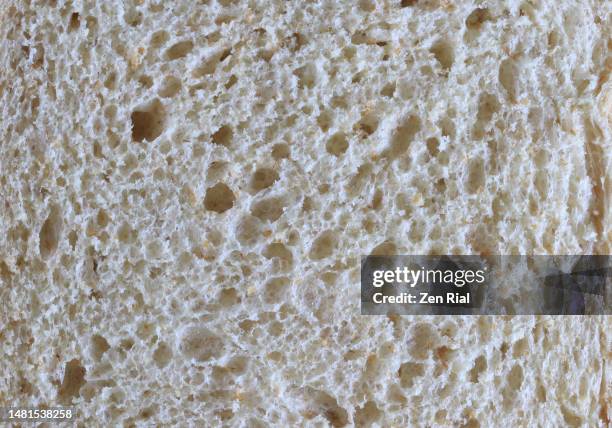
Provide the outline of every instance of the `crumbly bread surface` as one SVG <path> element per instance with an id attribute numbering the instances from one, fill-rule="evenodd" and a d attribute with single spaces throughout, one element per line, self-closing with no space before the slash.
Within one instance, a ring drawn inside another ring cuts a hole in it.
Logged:
<path id="1" fill-rule="evenodd" d="M 359 256 L 370 254 L 610 254 L 611 246 L 612 2 L 599 0 L 461 1 L 438 0 L 280 1 L 0 1 L 0 359 L 0 405 L 75 405 L 81 426 L 537 426 L 604 427 L 610 424 L 610 317 L 367 317 L 359 312 Z"/>

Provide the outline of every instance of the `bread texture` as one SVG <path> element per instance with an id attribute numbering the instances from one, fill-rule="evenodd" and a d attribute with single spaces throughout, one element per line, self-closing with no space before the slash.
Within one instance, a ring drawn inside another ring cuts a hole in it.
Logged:
<path id="1" fill-rule="evenodd" d="M 310 426 L 451 427 L 530 426 L 608 427 L 610 423 L 610 317 L 412 317 L 359 315 L 359 257 L 370 254 L 610 254 L 612 246 L 612 54 L 612 2 L 601 0 L 452 1 L 448 0 L 270 1 L 207 0 L 193 1 L 0 1 L 0 360 L 0 406 L 75 406 L 78 426 Z"/>

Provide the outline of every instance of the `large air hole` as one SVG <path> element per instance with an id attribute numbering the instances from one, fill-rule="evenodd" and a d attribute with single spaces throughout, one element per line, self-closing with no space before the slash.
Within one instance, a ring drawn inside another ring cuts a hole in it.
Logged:
<path id="1" fill-rule="evenodd" d="M 144 87 L 147 88 L 147 89 L 152 87 L 153 85 L 153 78 L 147 75 L 143 75 L 138 78 L 138 82 Z"/>
<path id="2" fill-rule="evenodd" d="M 261 168 L 256 170 L 251 179 L 251 188 L 257 192 L 267 188 L 273 185 L 275 181 L 279 180 L 279 174 L 274 170 L 270 168 Z"/>
<path id="3" fill-rule="evenodd" d="M 232 141 L 233 136 L 233 132 L 231 127 L 227 125 L 222 125 L 216 132 L 212 134 L 211 138 L 213 143 L 227 147 L 229 147 Z"/>
<path id="4" fill-rule="evenodd" d="M 426 144 L 427 149 L 430 156 L 430 157 L 435 158 L 439 152 L 439 142 L 437 138 L 432 137 L 432 138 L 427 139 Z"/>
<path id="5" fill-rule="evenodd" d="M 487 20 L 491 19 L 491 15 L 488 9 L 484 8 L 477 8 L 466 18 L 466 26 L 471 29 L 478 28 Z"/>
<path id="6" fill-rule="evenodd" d="M 151 46 L 156 48 L 160 47 L 164 44 L 169 40 L 169 36 L 167 32 L 163 30 L 161 30 L 154 33 L 152 34 L 150 42 L 151 42 Z"/>
<path id="7" fill-rule="evenodd" d="M 63 221 L 61 209 L 57 204 L 52 204 L 48 216 L 41 228 L 39 235 L 39 250 L 42 257 L 46 259 L 52 255 L 56 250 L 58 246 L 61 234 Z"/>
<path id="8" fill-rule="evenodd" d="M 485 93 L 480 96 L 476 123 L 474 125 L 472 133 L 474 139 L 480 139 L 484 137 L 485 130 L 486 125 L 491 121 L 494 116 L 494 114 L 498 112 L 501 106 L 499 102 L 495 96 L 489 93 Z"/>
<path id="9" fill-rule="evenodd" d="M 374 194 L 372 200 L 371 204 L 369 205 L 372 209 L 377 210 L 378 210 L 382 207 L 383 201 L 383 193 L 381 189 L 377 189 Z"/>
<path id="10" fill-rule="evenodd" d="M 391 138 L 390 149 L 389 155 L 394 159 L 407 151 L 416 134 L 421 129 L 421 122 L 418 116 L 411 115 L 395 130 Z"/>
<path id="11" fill-rule="evenodd" d="M 80 388 L 86 383 L 85 379 L 86 369 L 81 365 L 79 360 L 74 359 L 66 363 L 64 370 L 64 376 L 58 391 L 58 400 L 63 404 L 70 404 L 73 398 L 78 396 Z"/>
<path id="12" fill-rule="evenodd" d="M 359 7 L 362 11 L 366 12 L 370 12 L 375 11 L 376 7 L 375 3 L 371 0 L 359 0 Z"/>
<path id="13" fill-rule="evenodd" d="M 440 64 L 443 70 L 448 71 L 451 69 L 454 59 L 454 54 L 452 45 L 448 41 L 440 40 L 433 45 L 429 50 Z"/>
<path id="14" fill-rule="evenodd" d="M 104 209 L 100 209 L 96 217 L 96 221 L 98 225 L 102 228 L 104 228 L 108 225 L 110 221 L 110 218 Z"/>
<path id="15" fill-rule="evenodd" d="M 172 358 L 172 351 L 170 347 L 166 343 L 162 341 L 158 345 L 153 354 L 153 359 L 155 363 L 158 368 L 163 368 L 167 366 Z"/>
<path id="16" fill-rule="evenodd" d="M 174 96 L 180 91 L 182 84 L 180 79 L 176 77 L 172 76 L 167 76 L 158 92 L 159 96 L 163 98 L 169 98 Z"/>
<path id="17" fill-rule="evenodd" d="M 262 233 L 261 229 L 262 227 L 261 223 L 258 218 L 250 215 L 247 215 L 241 218 L 236 227 L 235 234 L 236 238 L 241 245 L 247 246 L 251 246 L 255 244 L 261 237 Z"/>
<path id="18" fill-rule="evenodd" d="M 238 0 L 218 0 L 219 4 L 223 6 L 224 7 L 229 7 L 238 3 Z"/>
<path id="19" fill-rule="evenodd" d="M 273 222 L 277 220 L 283 213 L 284 206 L 284 202 L 282 198 L 276 197 L 272 197 L 270 198 L 264 199 L 257 202 L 253 205 L 251 209 L 251 213 L 256 217 L 263 221 L 266 220 Z"/>
<path id="20" fill-rule="evenodd" d="M 337 245 L 337 238 L 336 234 L 332 231 L 328 230 L 323 232 L 316 238 L 311 246 L 309 254 L 311 259 L 316 260 L 324 259 L 333 255 Z"/>
<path id="21" fill-rule="evenodd" d="M 381 409 L 379 409 L 374 401 L 369 401 L 364 404 L 364 406 L 356 409 L 354 418 L 356 427 L 368 427 L 372 426 L 379 420 L 382 415 Z"/>
<path id="22" fill-rule="evenodd" d="M 474 194 L 482 190 L 484 186 L 485 182 L 485 168 L 484 161 L 479 158 L 470 161 L 468 167 L 468 176 L 466 186 L 469 193 Z"/>
<path id="23" fill-rule="evenodd" d="M 225 183 L 217 183 L 217 184 L 207 189 L 204 201 L 205 209 L 219 213 L 223 213 L 233 207 L 235 200 L 235 196 L 231 189 Z"/>
<path id="24" fill-rule="evenodd" d="M 476 8 L 466 19 L 465 23 L 467 30 L 464 36 L 464 40 L 469 43 L 475 40 L 481 32 L 484 22 L 493 19 L 488 9 L 484 8 Z"/>
<path id="25" fill-rule="evenodd" d="M 289 287 L 289 279 L 285 277 L 271 278 L 264 286 L 264 292 L 263 297 L 265 302 L 269 304 L 279 303 L 285 300 L 285 296 L 288 291 Z"/>
<path id="26" fill-rule="evenodd" d="M 567 427 L 572 428 L 576 428 L 580 427 L 585 426 L 582 417 L 581 417 L 572 411 L 562 404 L 561 407 L 562 414 Z M 604 414 L 602 410 L 602 415 Z M 609 419 L 607 422 L 609 423 Z"/>
<path id="27" fill-rule="evenodd" d="M 331 125 L 333 119 L 330 113 L 326 111 L 323 111 L 317 118 L 317 122 L 319 126 L 323 132 L 327 132 L 329 129 Z"/>
<path id="28" fill-rule="evenodd" d="M 338 157 L 345 153 L 349 145 L 345 133 L 336 133 L 327 141 L 326 148 L 327 152 L 337 157 Z"/>
<path id="29" fill-rule="evenodd" d="M 511 102 L 516 102 L 519 90 L 519 69 L 516 63 L 511 59 L 507 59 L 502 61 L 499 68 L 499 80 L 502 86 L 505 90 Z"/>
<path id="30" fill-rule="evenodd" d="M 290 156 L 290 149 L 288 145 L 284 143 L 278 143 L 273 146 L 272 151 L 272 156 L 274 160 L 288 159 Z"/>
<path id="31" fill-rule="evenodd" d="M 440 346 L 434 350 L 434 354 L 435 358 L 439 363 L 436 368 L 435 375 L 437 376 L 443 372 L 448 369 L 450 363 L 455 355 L 456 351 L 446 346 Z"/>
<path id="32" fill-rule="evenodd" d="M 543 403 L 547 401 L 546 390 L 540 378 L 538 378 L 536 384 L 537 384 L 536 389 L 536 397 L 538 401 L 538 402 Z"/>
<path id="33" fill-rule="evenodd" d="M 77 30 L 80 26 L 80 17 L 79 13 L 76 13 L 76 12 L 71 14 L 70 20 L 68 26 L 68 32 L 71 32 Z"/>
<path id="34" fill-rule="evenodd" d="M 248 368 L 249 364 L 249 359 L 245 356 L 233 356 L 230 360 L 225 367 L 229 372 L 235 375 L 240 375 L 246 372 Z"/>
<path id="35" fill-rule="evenodd" d="M 523 374 L 523 370 L 521 366 L 517 364 L 515 364 L 510 371 L 508 375 L 507 382 L 508 380 L 508 386 L 514 391 L 518 391 L 521 387 L 524 379 Z"/>
<path id="36" fill-rule="evenodd" d="M 239 303 L 241 299 L 236 289 L 234 288 L 228 288 L 220 291 L 218 295 L 218 300 L 220 305 L 224 307 L 229 307 Z"/>
<path id="37" fill-rule="evenodd" d="M 473 366 L 469 373 L 470 381 L 474 383 L 479 382 L 480 375 L 486 371 L 487 367 L 487 362 L 485 357 L 481 355 L 474 360 Z"/>
<path id="38" fill-rule="evenodd" d="M 292 265 L 293 257 L 292 253 L 284 244 L 277 242 L 268 245 L 262 254 L 268 259 L 272 259 L 277 258 L 283 263 L 288 266 Z"/>
<path id="39" fill-rule="evenodd" d="M 515 342 L 513 346 L 513 357 L 517 359 L 526 355 L 529 349 L 529 342 L 527 338 L 522 338 Z"/>
<path id="40" fill-rule="evenodd" d="M 226 172 L 229 163 L 222 161 L 212 161 L 208 166 L 207 175 L 207 179 L 211 181 L 218 181 L 223 177 Z"/>
<path id="41" fill-rule="evenodd" d="M 498 112 L 501 106 L 496 96 L 488 93 L 483 93 L 479 99 L 479 106 L 477 116 L 478 121 L 487 122 L 491 121 L 494 114 Z"/>
<path id="42" fill-rule="evenodd" d="M 392 98 L 394 95 L 396 88 L 396 82 L 392 82 L 387 84 L 381 89 L 380 94 L 386 97 Z"/>
<path id="43" fill-rule="evenodd" d="M 437 332 L 431 324 L 423 322 L 416 324 L 413 328 L 412 339 L 410 349 L 410 354 L 414 357 L 420 359 L 426 359 L 431 351 L 434 349 L 439 340 L 439 336 Z"/>
<path id="44" fill-rule="evenodd" d="M 136 142 L 149 141 L 149 142 L 154 140 L 161 135 L 164 129 L 165 116 L 166 116 L 164 108 L 160 101 L 156 99 L 146 106 L 135 110 L 131 115 L 132 129 L 132 140 Z"/>
<path id="45" fill-rule="evenodd" d="M 181 353 L 186 357 L 201 362 L 207 361 L 222 356 L 224 349 L 224 343 L 222 339 L 205 327 L 188 327 L 182 335 L 180 346 Z"/>
<path id="46" fill-rule="evenodd" d="M 127 24 L 133 27 L 135 27 L 141 24 L 143 19 L 143 12 L 134 8 L 130 8 L 125 14 L 124 17 Z"/>
<path id="47" fill-rule="evenodd" d="M 375 256 L 390 256 L 398 254 L 398 250 L 396 244 L 391 241 L 385 241 L 373 248 L 370 255 Z"/>
<path id="48" fill-rule="evenodd" d="M 209 75 L 213 74 L 216 70 L 218 64 L 227 58 L 231 53 L 231 49 L 225 49 L 224 51 L 218 52 L 210 57 L 204 59 L 200 67 L 196 68 L 192 73 L 193 78 L 200 78 Z"/>
<path id="49" fill-rule="evenodd" d="M 113 90 L 116 88 L 117 76 L 116 72 L 111 72 L 106 78 L 104 82 L 104 86 L 108 89 Z"/>
<path id="50" fill-rule="evenodd" d="M 131 243 L 135 242 L 138 236 L 138 232 L 130 227 L 130 225 L 124 222 L 117 231 L 117 237 L 120 242 L 127 243 Z"/>
<path id="51" fill-rule="evenodd" d="M 106 351 L 110 349 L 110 346 L 104 337 L 96 334 L 91 337 L 91 341 L 90 348 L 91 354 L 95 361 L 101 361 L 102 356 Z"/>
<path id="52" fill-rule="evenodd" d="M 377 129 L 379 125 L 379 119 L 377 115 L 372 112 L 368 112 L 362 114 L 360 121 L 355 124 L 354 129 L 362 134 L 363 138 L 372 135 Z"/>
<path id="53" fill-rule="evenodd" d="M 538 169 L 536 173 L 535 179 L 534 181 L 535 187 L 540 197 L 544 200 L 546 199 L 549 193 L 548 188 L 548 171 L 545 169 Z"/>
<path id="54" fill-rule="evenodd" d="M 407 362 L 401 365 L 399 369 L 398 373 L 400 380 L 400 385 L 404 388 L 413 388 L 415 381 L 418 377 L 422 377 L 425 373 L 425 366 L 420 363 Z"/>
<path id="55" fill-rule="evenodd" d="M 349 417 L 347 411 L 343 408 L 339 406 L 337 400 L 332 396 L 326 392 L 309 387 L 304 389 L 304 397 L 308 407 L 305 412 L 309 419 L 314 417 L 317 415 L 321 415 L 326 419 L 328 424 L 335 428 L 344 427 L 349 423 Z"/>
<path id="56" fill-rule="evenodd" d="M 363 188 L 368 181 L 372 179 L 372 164 L 366 163 L 359 166 L 355 175 L 351 179 L 347 188 L 347 192 L 352 196 L 356 196 Z"/>
<path id="57" fill-rule="evenodd" d="M 189 40 L 188 41 L 184 41 L 176 43 L 167 49 L 166 54 L 166 58 L 169 60 L 173 60 L 181 58 L 186 56 L 192 51 L 193 47 L 193 42 Z"/>
<path id="58" fill-rule="evenodd" d="M 472 247 L 472 252 L 476 254 L 484 255 L 488 255 L 495 254 L 494 246 L 495 240 L 490 238 L 495 235 L 494 234 L 490 225 L 486 223 L 480 223 L 479 225 L 475 226 L 474 230 L 468 235 L 467 241 Z"/>

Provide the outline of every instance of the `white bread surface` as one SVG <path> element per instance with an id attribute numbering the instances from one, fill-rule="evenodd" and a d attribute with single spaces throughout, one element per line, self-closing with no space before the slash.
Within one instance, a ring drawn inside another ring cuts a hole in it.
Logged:
<path id="1" fill-rule="evenodd" d="M 210 0 L 196 1 L 0 1 L 0 406 L 75 406 L 78 426 L 226 426 L 231 427 L 306 426 L 455 427 L 532 426 L 605 427 L 610 425 L 611 327 L 610 317 L 422 317 L 360 315 L 359 257 L 369 254 L 610 254 L 612 247 L 612 2 L 600 0 L 453 1 L 449 0 L 269 1 Z"/>

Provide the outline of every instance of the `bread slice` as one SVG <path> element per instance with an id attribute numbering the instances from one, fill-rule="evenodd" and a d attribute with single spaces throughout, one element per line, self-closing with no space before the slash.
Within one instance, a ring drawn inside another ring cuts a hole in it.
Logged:
<path id="1" fill-rule="evenodd" d="M 270 1 L 0 1 L 0 338 L 0 406 L 76 406 L 79 426 L 610 426 L 610 317 L 365 317 L 359 312 L 359 258 L 370 254 L 609 254 L 611 249 L 612 2 L 600 0 L 452 1 L 448 0 Z"/>

